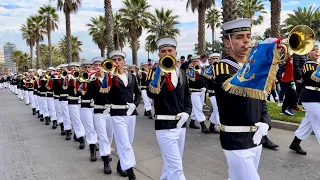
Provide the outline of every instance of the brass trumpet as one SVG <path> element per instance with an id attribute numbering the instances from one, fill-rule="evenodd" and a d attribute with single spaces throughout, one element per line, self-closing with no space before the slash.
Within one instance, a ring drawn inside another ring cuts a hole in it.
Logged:
<path id="1" fill-rule="evenodd" d="M 46 79 L 50 79 L 52 75 L 52 73 L 48 71 L 48 73 L 47 71 L 45 75 Z"/>
<path id="2" fill-rule="evenodd" d="M 194 66 L 194 70 L 197 71 L 201 70 L 200 69 L 200 64 L 199 66 L 198 64 Z"/>
<path id="3" fill-rule="evenodd" d="M 81 82 L 88 82 L 90 78 L 90 77 L 89 73 L 82 71 L 80 73 L 80 78 L 79 78 Z"/>
<path id="4" fill-rule="evenodd" d="M 68 73 L 69 72 L 65 70 L 61 70 L 60 76 L 63 78 L 67 77 Z"/>
<path id="5" fill-rule="evenodd" d="M 104 71 L 105 72 L 109 73 L 110 71 L 111 73 L 114 68 L 114 64 L 112 60 L 108 59 L 103 62 L 102 67 Z"/>
<path id="6" fill-rule="evenodd" d="M 169 72 L 173 71 L 176 67 L 177 62 L 175 58 L 170 55 L 166 55 L 164 56 L 161 58 L 160 58 L 159 62 L 159 66 L 162 71 L 165 72 Z"/>
<path id="7" fill-rule="evenodd" d="M 71 76 L 73 79 L 78 79 L 80 76 L 80 72 L 78 71 L 72 71 Z"/>

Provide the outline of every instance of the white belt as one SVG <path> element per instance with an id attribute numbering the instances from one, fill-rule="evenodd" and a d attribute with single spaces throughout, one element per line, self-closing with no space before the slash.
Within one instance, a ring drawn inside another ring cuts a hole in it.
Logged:
<path id="1" fill-rule="evenodd" d="M 156 116 L 156 120 L 179 120 L 182 118 L 180 116 L 172 115 L 156 115 L 155 118 Z"/>
<path id="2" fill-rule="evenodd" d="M 305 86 L 306 89 L 317 91 L 320 91 L 320 87 L 315 87 L 309 86 Z"/>
<path id="3" fill-rule="evenodd" d="M 111 108 L 112 109 L 129 109 L 129 105 L 113 105 L 112 103 Z"/>
<path id="4" fill-rule="evenodd" d="M 190 91 L 196 91 L 201 92 L 203 90 L 199 89 L 189 88 Z"/>
<path id="5" fill-rule="evenodd" d="M 147 88 L 147 86 L 141 86 L 141 88 Z"/>
<path id="6" fill-rule="evenodd" d="M 45 92 L 39 92 L 39 94 L 45 95 L 47 93 Z"/>
<path id="7" fill-rule="evenodd" d="M 47 94 L 53 94 L 53 92 L 47 92 Z"/>
<path id="8" fill-rule="evenodd" d="M 215 93 L 215 91 L 213 90 L 206 90 L 210 93 Z"/>
<path id="9" fill-rule="evenodd" d="M 257 131 L 257 127 L 255 126 L 230 126 L 220 125 L 220 130 L 224 132 L 233 132 L 237 133 L 244 132 L 255 132 Z"/>
<path id="10" fill-rule="evenodd" d="M 82 103 L 91 103 L 91 100 L 81 100 Z"/>
<path id="11" fill-rule="evenodd" d="M 94 109 L 106 109 L 110 107 L 110 105 L 108 104 L 106 105 L 94 105 Z"/>
<path id="12" fill-rule="evenodd" d="M 61 96 L 57 95 L 53 95 L 54 97 L 59 98 Z"/>
<path id="13" fill-rule="evenodd" d="M 60 94 L 60 97 L 68 97 L 68 94 Z"/>
<path id="14" fill-rule="evenodd" d="M 75 97 L 69 96 L 68 99 L 71 100 L 79 100 L 79 97 Z"/>

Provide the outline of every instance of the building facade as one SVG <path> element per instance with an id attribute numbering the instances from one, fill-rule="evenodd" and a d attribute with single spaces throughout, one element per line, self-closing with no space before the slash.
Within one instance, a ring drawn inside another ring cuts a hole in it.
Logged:
<path id="1" fill-rule="evenodd" d="M 16 47 L 13 43 L 7 42 L 6 42 L 4 46 L 4 61 L 5 65 L 7 65 L 11 71 L 12 72 L 16 72 L 15 64 L 12 59 L 11 56 L 12 58 L 12 53 L 15 49 L 16 51 Z"/>
<path id="2" fill-rule="evenodd" d="M 5 64 L 4 53 L 3 51 L 0 51 L 0 64 Z"/>

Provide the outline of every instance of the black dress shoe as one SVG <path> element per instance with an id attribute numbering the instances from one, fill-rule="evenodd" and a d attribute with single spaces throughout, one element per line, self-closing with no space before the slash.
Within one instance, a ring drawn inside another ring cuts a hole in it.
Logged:
<path id="1" fill-rule="evenodd" d="M 71 140 L 71 134 L 72 134 L 71 130 L 66 130 L 66 140 Z"/>
<path id="2" fill-rule="evenodd" d="M 148 116 L 148 112 L 145 110 L 144 112 L 144 116 Z"/>
<path id="3" fill-rule="evenodd" d="M 36 115 L 36 108 L 32 108 L 32 114 L 35 115 Z"/>
<path id="4" fill-rule="evenodd" d="M 91 144 L 89 145 L 90 151 L 90 160 L 93 162 L 97 160 L 96 155 L 96 145 L 95 144 Z"/>
<path id="5" fill-rule="evenodd" d="M 209 127 L 209 129 L 210 133 L 219 134 L 220 132 L 215 128 L 215 124 L 211 123 Z"/>
<path id="6" fill-rule="evenodd" d="M 113 161 L 112 160 L 112 159 L 111 155 L 106 156 L 108 157 L 109 162 Z"/>
<path id="7" fill-rule="evenodd" d="M 44 118 L 42 114 L 40 114 L 40 121 L 43 122 L 44 120 Z"/>
<path id="8" fill-rule="evenodd" d="M 39 110 L 35 112 L 38 114 L 38 118 L 40 118 L 40 115 Z"/>
<path id="9" fill-rule="evenodd" d="M 195 124 L 195 120 L 191 120 L 189 126 L 189 128 L 196 129 L 200 129 L 200 127 Z"/>
<path id="10" fill-rule="evenodd" d="M 205 134 L 209 134 L 210 132 L 206 126 L 204 122 L 204 121 L 200 123 L 201 127 L 201 132 Z"/>
<path id="11" fill-rule="evenodd" d="M 290 149 L 301 155 L 307 155 L 307 152 L 300 147 L 301 140 L 299 138 L 295 137 L 293 141 L 289 147 Z"/>
<path id="12" fill-rule="evenodd" d="M 129 180 L 136 180 L 136 177 L 134 173 L 133 168 L 131 168 L 127 170 L 126 171 L 128 175 Z"/>
<path id="13" fill-rule="evenodd" d="M 149 119 L 153 119 L 153 116 L 151 110 L 146 112 L 148 112 L 148 115 Z"/>
<path id="14" fill-rule="evenodd" d="M 61 131 L 61 135 L 66 135 L 66 131 L 64 130 L 64 126 L 62 122 L 60 125 Z"/>
<path id="15" fill-rule="evenodd" d="M 53 120 L 53 122 L 52 129 L 56 129 L 57 127 L 57 120 Z"/>
<path id="16" fill-rule="evenodd" d="M 79 144 L 79 149 L 84 149 L 85 145 L 85 142 L 84 137 L 79 137 L 81 138 L 78 138 L 80 145 Z"/>
<path id="17" fill-rule="evenodd" d="M 102 160 L 103 158 L 104 164 L 104 173 L 107 174 L 111 174 L 112 173 L 112 169 L 111 169 L 109 161 L 107 156 L 101 156 Z"/>
<path id="18" fill-rule="evenodd" d="M 99 151 L 99 144 L 97 142 L 96 147 L 96 151 Z"/>
<path id="19" fill-rule="evenodd" d="M 79 142 L 79 140 L 74 133 L 73 139 L 78 142 Z"/>
<path id="20" fill-rule="evenodd" d="M 45 117 L 45 125 L 49 125 L 50 123 L 50 119 L 47 115 L 47 117 Z"/>
<path id="21" fill-rule="evenodd" d="M 263 145 L 263 147 L 273 150 L 274 150 L 279 147 L 279 146 L 270 140 L 265 136 L 265 142 L 261 145 Z"/>
<path id="22" fill-rule="evenodd" d="M 127 177 L 128 176 L 126 171 L 123 171 L 120 164 L 120 159 L 117 164 L 117 172 L 123 177 Z"/>

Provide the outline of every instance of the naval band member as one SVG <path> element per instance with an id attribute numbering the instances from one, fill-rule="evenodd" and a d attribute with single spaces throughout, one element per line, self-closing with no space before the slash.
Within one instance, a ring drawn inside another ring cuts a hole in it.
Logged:
<path id="1" fill-rule="evenodd" d="M 166 179 L 171 180 L 175 179 L 184 180 L 186 179 L 183 171 L 182 159 L 184 151 L 186 128 L 186 122 L 192 110 L 191 95 L 189 89 L 186 73 L 181 68 L 177 67 L 172 71 L 166 74 L 162 73 L 159 65 L 152 71 L 150 70 L 148 77 L 148 81 L 149 87 L 147 93 L 150 98 L 154 100 L 155 118 L 156 116 L 155 125 L 156 137 L 161 150 L 163 161 L 163 169 L 160 179 Z M 160 58 L 166 55 L 169 55 L 176 59 L 177 54 L 176 50 L 177 42 L 174 38 L 164 38 L 157 41 L 157 46 L 159 50 L 159 54 Z M 154 85 L 159 84 L 158 81 L 160 81 L 161 87 L 154 87 Z"/>

